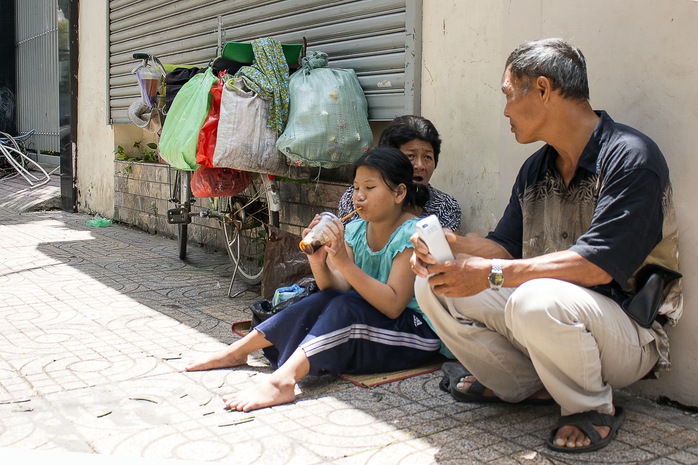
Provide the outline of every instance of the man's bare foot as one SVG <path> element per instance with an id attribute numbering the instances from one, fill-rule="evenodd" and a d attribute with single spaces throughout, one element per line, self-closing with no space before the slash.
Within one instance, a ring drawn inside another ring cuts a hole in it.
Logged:
<path id="1" fill-rule="evenodd" d="M 459 380 L 456 386 L 456 389 L 462 392 L 468 392 L 472 385 L 478 381 L 474 376 L 470 375 L 464 377 Z M 484 387 L 482 394 L 483 397 L 488 397 L 495 398 L 497 397 L 491 389 Z"/>
<path id="2" fill-rule="evenodd" d="M 460 379 L 456 386 L 456 389 L 462 392 L 468 392 L 472 384 L 476 383 L 478 381 L 474 376 L 470 375 Z M 528 401 L 552 401 L 552 397 L 545 388 L 542 388 L 526 399 Z M 482 397 L 496 399 L 497 397 L 491 389 L 484 387 L 482 393 Z"/>
<path id="3" fill-rule="evenodd" d="M 246 364 L 247 360 L 247 355 L 240 355 L 230 351 L 228 347 L 228 349 L 206 356 L 194 359 L 188 361 L 185 367 L 185 371 L 199 371 L 238 366 Z"/>
<path id="4" fill-rule="evenodd" d="M 555 445 L 561 447 L 573 448 L 586 447 L 591 445 L 591 439 L 582 430 L 575 426 L 566 425 L 560 427 L 557 431 L 553 443 Z M 611 428 L 608 426 L 604 426 L 592 425 L 595 430 L 599 433 L 601 439 L 605 439 L 610 434 Z M 611 416 L 615 416 L 615 407 L 614 410 Z"/>
<path id="5" fill-rule="evenodd" d="M 227 408 L 247 412 L 257 409 L 294 402 L 295 398 L 295 387 L 296 383 L 293 378 L 278 378 L 273 374 L 268 376 L 260 383 L 241 392 L 222 397 Z"/>

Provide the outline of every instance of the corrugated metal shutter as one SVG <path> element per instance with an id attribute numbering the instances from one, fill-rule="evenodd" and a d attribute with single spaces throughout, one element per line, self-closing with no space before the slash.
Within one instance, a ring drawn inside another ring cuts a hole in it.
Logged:
<path id="1" fill-rule="evenodd" d="M 300 43 L 305 36 L 309 50 L 328 52 L 331 67 L 351 68 L 356 71 L 369 103 L 370 120 L 390 120 L 400 114 L 419 113 L 419 91 L 421 60 L 421 0 L 240 0 L 236 1 L 188 0 L 112 0 L 110 4 L 110 116 L 113 123 L 128 123 L 127 108 L 138 96 L 136 80 L 130 72 L 137 64 L 131 55 L 136 51 L 158 55 L 164 63 L 185 64 L 204 66 L 217 56 L 219 44 L 228 41 L 246 41 L 262 37 L 272 37 L 284 43 Z"/>
<path id="2" fill-rule="evenodd" d="M 57 1 L 39 0 L 15 0 L 16 22 L 16 46 L 17 128 L 20 133 L 36 130 L 31 140 L 32 144 L 31 148 L 40 152 L 59 152 L 59 71 L 58 48 Z"/>

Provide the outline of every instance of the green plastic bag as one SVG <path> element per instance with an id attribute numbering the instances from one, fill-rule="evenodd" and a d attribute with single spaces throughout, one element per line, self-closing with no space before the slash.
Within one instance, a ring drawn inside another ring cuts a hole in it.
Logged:
<path id="1" fill-rule="evenodd" d="M 86 220 L 86 225 L 92 227 L 107 227 L 112 225 L 112 221 L 113 220 L 104 218 L 97 214 L 94 219 Z"/>
<path id="2" fill-rule="evenodd" d="M 212 86 L 218 79 L 213 73 L 210 67 L 203 73 L 196 74 L 184 84 L 177 94 L 167 114 L 160 139 L 160 156 L 173 167 L 181 170 L 192 171 L 196 170 L 199 166 L 196 161 L 196 151 L 200 131 L 207 116 L 212 98 L 210 91 Z"/>
<path id="3" fill-rule="evenodd" d="M 368 120 L 367 102 L 354 70 L 329 68 L 326 52 L 310 52 L 303 58 L 301 68 L 290 77 L 289 87 L 290 95 L 290 110 L 288 124 L 276 144 L 277 148 L 296 165 L 329 168 L 337 168 L 354 162 L 373 145 L 373 137 Z"/>

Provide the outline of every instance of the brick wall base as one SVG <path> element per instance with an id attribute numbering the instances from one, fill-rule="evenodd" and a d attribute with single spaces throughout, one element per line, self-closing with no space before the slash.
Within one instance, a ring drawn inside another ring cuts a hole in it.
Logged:
<path id="1" fill-rule="evenodd" d="M 115 160 L 115 195 L 114 220 L 134 226 L 147 232 L 173 238 L 177 237 L 177 225 L 167 223 L 167 210 L 176 206 L 167 200 L 171 197 L 171 185 L 175 178 L 175 171 L 165 164 L 139 163 Z M 302 182 L 292 181 L 279 182 L 282 207 L 280 214 L 281 228 L 298 235 L 308 225 L 316 213 L 330 211 L 336 213 L 339 200 L 349 183 L 326 181 L 314 181 L 306 180 Z M 203 218 L 199 216 L 200 209 L 209 207 L 209 199 L 196 199 L 192 207 L 192 221 L 188 229 L 189 242 L 226 251 L 223 229 L 215 218 Z"/>

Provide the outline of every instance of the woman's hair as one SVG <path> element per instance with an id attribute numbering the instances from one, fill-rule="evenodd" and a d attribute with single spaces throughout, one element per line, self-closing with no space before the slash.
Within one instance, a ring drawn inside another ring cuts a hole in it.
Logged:
<path id="1" fill-rule="evenodd" d="M 414 205 L 421 207 L 425 205 L 429 198 L 429 193 L 426 187 L 413 182 L 413 168 L 409 158 L 396 148 L 390 147 L 376 147 L 364 154 L 354 163 L 353 168 L 352 179 L 356 177 L 356 172 L 359 167 L 363 166 L 377 170 L 388 187 L 395 191 L 400 184 L 406 185 L 406 195 L 402 207 Z"/>
<path id="2" fill-rule="evenodd" d="M 560 38 L 550 38 L 525 43 L 516 48 L 507 59 L 505 69 L 510 68 L 511 77 L 524 82 L 523 92 L 528 91 L 532 82 L 539 76 L 547 77 L 551 81 L 553 90 L 559 89 L 561 96 L 572 99 L 589 100 L 589 88 L 585 58 L 580 50 Z"/>
<path id="3" fill-rule="evenodd" d="M 403 115 L 395 118 L 383 131 L 380 136 L 378 146 L 387 146 L 399 149 L 402 145 L 416 139 L 429 143 L 433 147 L 435 167 L 438 163 L 441 145 L 441 140 L 438 132 L 430 120 L 420 116 L 410 115 Z"/>

